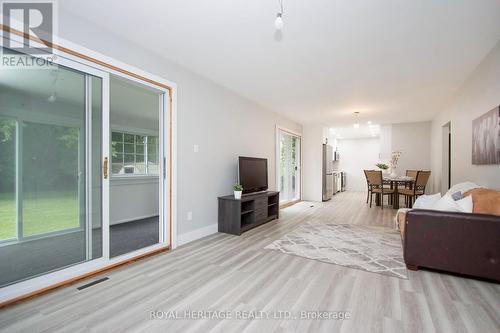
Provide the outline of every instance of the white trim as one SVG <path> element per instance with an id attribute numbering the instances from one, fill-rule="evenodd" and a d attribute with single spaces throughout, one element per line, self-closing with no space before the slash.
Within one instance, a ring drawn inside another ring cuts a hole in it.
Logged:
<path id="1" fill-rule="evenodd" d="M 92 253 L 93 249 L 92 245 L 93 237 L 93 207 L 92 194 L 93 190 L 92 186 L 94 181 L 92 171 L 93 163 L 92 165 L 93 135 L 92 130 L 93 116 L 92 109 L 93 105 L 92 92 L 92 80 L 91 76 L 86 74 L 84 77 L 85 79 L 85 124 L 84 128 L 85 134 L 84 147 L 85 155 L 83 172 L 85 175 L 85 184 L 84 188 L 85 198 L 85 212 L 86 242 L 85 240 L 86 250 L 86 260 L 92 260 Z M 95 177 L 101 178 L 101 172 Z M 78 181 L 80 184 L 80 177 L 78 177 Z M 103 143 L 101 141 L 101 149 Z M 101 187 L 101 195 L 102 193 L 102 185 Z M 102 104 L 101 106 L 101 113 L 102 111 Z M 101 125 L 102 123 L 102 116 L 101 118 Z M 83 171 L 80 169 L 79 173 Z M 81 202 L 81 197 L 79 201 Z"/>
<path id="2" fill-rule="evenodd" d="M 278 125 L 276 125 L 276 130 L 280 130 L 296 136 L 302 138 L 302 134 L 288 128 Z"/>
<path id="3" fill-rule="evenodd" d="M 158 202 L 160 222 L 158 226 L 159 228 L 159 241 L 162 243 L 170 243 L 169 239 L 167 239 L 169 230 L 167 218 L 168 204 L 165 199 L 169 195 L 166 191 L 168 180 L 165 176 L 164 178 L 166 165 L 164 155 L 165 157 L 167 151 L 166 147 L 169 147 L 168 143 L 165 139 L 165 133 L 169 128 L 165 121 L 165 115 L 168 114 L 169 110 L 165 108 L 165 102 L 164 104 L 165 96 L 169 93 L 168 91 L 158 94 L 158 114 L 159 130 L 160 128 L 158 139 L 159 142 L 157 155 L 157 159 L 159 167 L 159 175 Z M 148 161 L 148 147 L 146 144 L 145 151 L 145 156 L 146 168 Z"/>
<path id="4" fill-rule="evenodd" d="M 101 138 L 102 142 L 101 147 L 101 166 L 100 171 L 102 191 L 101 196 L 101 210 L 102 218 L 101 222 L 102 228 L 102 256 L 105 260 L 109 260 L 110 256 L 110 233 L 109 229 L 110 225 L 110 191 L 111 181 L 110 183 L 111 174 L 110 141 L 111 137 L 110 126 L 110 79 L 108 73 L 102 82 L 102 95 L 101 97 L 103 102 L 102 109 L 102 127 Z M 103 173 L 103 165 L 105 156 L 108 158 L 108 177 L 104 180 Z"/>
<path id="5" fill-rule="evenodd" d="M 212 224 L 202 228 L 196 229 L 192 231 L 182 234 L 178 235 L 178 245 L 181 246 L 204 237 L 214 234 L 218 232 L 218 224 L 216 223 L 217 224 Z"/>
<path id="6" fill-rule="evenodd" d="M 132 222 L 143 219 L 155 217 L 160 215 L 158 214 L 147 214 L 149 215 L 138 216 L 133 218 L 129 218 L 116 221 L 110 221 L 110 226 L 116 225 L 124 223 Z"/>
<path id="7" fill-rule="evenodd" d="M 172 187 L 170 195 L 172 202 L 172 230 L 169 231 L 172 236 L 172 241 L 171 248 L 174 249 L 177 247 L 178 240 L 177 229 L 177 218 L 178 220 L 177 211 L 177 169 L 177 104 L 177 88 L 171 90 L 172 121 L 171 125 L 172 131 L 172 140 L 171 144 L 172 150 L 172 155 L 171 153 L 172 160 L 170 161 L 172 168 Z"/>
<path id="8" fill-rule="evenodd" d="M 302 144 L 303 140 L 302 134 L 282 126 L 276 124 L 276 131 L 275 135 L 276 139 L 275 144 L 275 165 L 276 187 L 276 191 L 279 191 L 280 176 L 279 172 L 280 150 L 280 131 L 290 134 L 299 138 L 299 151 L 298 155 L 299 161 L 299 180 L 298 184 L 299 188 L 299 198 L 286 201 L 278 203 L 281 205 L 296 201 L 302 200 L 303 178 L 302 172 L 303 158 L 302 159 L 303 154 L 302 150 L 304 145 Z"/>

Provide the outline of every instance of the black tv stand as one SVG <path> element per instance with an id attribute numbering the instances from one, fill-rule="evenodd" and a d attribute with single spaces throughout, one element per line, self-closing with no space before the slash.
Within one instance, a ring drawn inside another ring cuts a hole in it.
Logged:
<path id="1" fill-rule="evenodd" d="M 227 196 L 218 197 L 218 231 L 221 232 L 236 235 L 240 235 L 246 231 L 263 224 L 279 218 L 279 192 L 273 191 L 265 191 L 263 192 L 253 193 L 245 195 L 240 199 L 235 199 L 233 195 Z"/>

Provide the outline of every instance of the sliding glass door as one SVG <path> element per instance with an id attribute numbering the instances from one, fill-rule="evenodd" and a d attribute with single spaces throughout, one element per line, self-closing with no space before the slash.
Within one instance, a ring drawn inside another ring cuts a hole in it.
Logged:
<path id="1" fill-rule="evenodd" d="M 10 118 L 0 117 L 0 152 L 1 156 L 0 161 L 0 244 L 3 242 L 16 239 L 18 230 L 17 225 L 16 184 L 16 161 L 17 131 L 17 123 L 15 119 Z M 0 105 L 3 103 L 0 99 Z"/>
<path id="2" fill-rule="evenodd" d="M 170 136 L 165 134 L 171 120 L 168 116 L 171 102 L 166 88 L 143 80 L 111 73 L 59 55 L 55 63 L 38 67 L 0 67 L 0 288 L 20 293 L 27 284 L 18 283 L 29 279 L 29 289 L 39 285 L 43 288 L 52 283 L 59 283 L 62 276 L 77 276 L 170 245 L 170 213 L 171 174 L 167 167 L 169 152 Z M 15 53 L 18 58 L 33 58 L 27 54 Z"/>
<path id="3" fill-rule="evenodd" d="M 0 287 L 102 256 L 101 170 L 102 122 L 102 78 L 59 63 L 48 67 L 31 69 L 23 68 L 2 69 L 0 80 L 0 273 Z"/>
<path id="4" fill-rule="evenodd" d="M 277 138 L 278 142 L 277 146 L 278 152 L 278 188 L 280 192 L 280 202 L 284 203 L 296 201 L 300 199 L 300 172 L 301 140 L 300 136 L 285 130 L 278 128 L 278 133 Z"/>
<path id="5" fill-rule="evenodd" d="M 162 118 L 163 111 L 162 102 L 165 94 L 145 85 L 121 78 L 112 75 L 110 82 L 110 127 L 111 145 L 110 214 L 110 256 L 115 257 L 129 253 L 161 242 L 162 228 L 164 220 L 162 210 L 163 204 L 160 199 L 163 188 L 163 164 L 165 155 L 160 144 L 163 133 Z"/>

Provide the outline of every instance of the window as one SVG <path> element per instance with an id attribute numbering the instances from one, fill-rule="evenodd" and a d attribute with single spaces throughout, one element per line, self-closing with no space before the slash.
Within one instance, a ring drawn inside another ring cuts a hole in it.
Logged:
<path id="1" fill-rule="evenodd" d="M 159 175 L 159 160 L 158 156 L 159 146 L 158 136 L 147 135 L 113 131 L 112 134 L 112 173 L 116 175 L 128 174 L 139 175 Z"/>

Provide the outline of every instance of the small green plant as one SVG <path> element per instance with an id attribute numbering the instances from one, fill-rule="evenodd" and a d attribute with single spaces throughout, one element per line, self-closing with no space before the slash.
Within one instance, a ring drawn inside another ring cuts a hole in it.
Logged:
<path id="1" fill-rule="evenodd" d="M 238 184 L 240 183 L 235 183 L 233 187 L 234 191 L 243 191 L 243 189 L 242 185 Z"/>
<path id="2" fill-rule="evenodd" d="M 387 164 L 383 163 L 377 163 L 376 166 L 380 169 L 385 170 L 389 169 L 389 166 Z"/>

